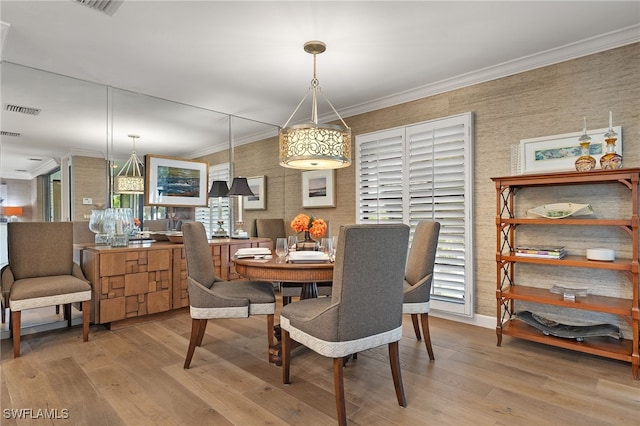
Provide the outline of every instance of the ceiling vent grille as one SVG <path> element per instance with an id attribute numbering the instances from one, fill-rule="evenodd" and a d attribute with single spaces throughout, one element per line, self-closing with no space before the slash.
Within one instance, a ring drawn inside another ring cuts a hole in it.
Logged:
<path id="1" fill-rule="evenodd" d="M 5 106 L 5 110 L 29 115 L 37 116 L 41 113 L 41 109 L 34 108 L 15 105 L 7 104 Z"/>
<path id="2" fill-rule="evenodd" d="M 4 136 L 19 137 L 21 136 L 21 134 L 16 132 L 2 131 L 0 131 L 0 136 Z"/>
<path id="3" fill-rule="evenodd" d="M 125 0 L 74 0 L 75 2 L 92 9 L 103 13 L 107 15 L 112 16 L 117 10 L 123 2 Z"/>

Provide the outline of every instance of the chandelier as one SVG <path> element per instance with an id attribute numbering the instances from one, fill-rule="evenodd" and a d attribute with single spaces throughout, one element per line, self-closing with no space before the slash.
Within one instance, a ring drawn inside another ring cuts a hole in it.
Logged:
<path id="1" fill-rule="evenodd" d="M 133 139 L 133 149 L 130 157 L 115 178 L 114 185 L 114 193 L 119 194 L 144 194 L 144 176 L 142 175 L 143 163 L 136 154 L 135 145 L 135 140 L 141 136 L 130 134 L 127 136 Z"/>
<path id="2" fill-rule="evenodd" d="M 329 100 L 322 94 L 316 74 L 316 55 L 322 53 L 326 50 L 326 44 L 320 41 L 310 41 L 304 44 L 304 50 L 313 55 L 313 78 L 311 82 L 311 86 L 283 127 L 279 135 L 279 157 L 280 165 L 285 167 L 308 170 L 321 169 L 334 169 L 346 167 L 351 164 L 351 130 L 340 116 Z M 321 94 L 343 125 L 318 124 L 317 98 Z M 312 102 L 311 117 L 311 122 L 287 127 L 290 122 L 300 107 L 310 94 Z"/>

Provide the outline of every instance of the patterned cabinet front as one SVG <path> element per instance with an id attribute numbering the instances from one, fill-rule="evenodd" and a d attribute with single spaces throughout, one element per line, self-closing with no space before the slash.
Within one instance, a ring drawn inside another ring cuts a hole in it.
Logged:
<path id="1" fill-rule="evenodd" d="M 94 323 L 104 323 L 171 310 L 171 295 L 172 255 L 170 247 L 157 249 L 143 249 L 103 250 L 87 253 L 84 265 L 91 261 L 94 272 L 88 274 L 93 286 L 94 304 Z"/>

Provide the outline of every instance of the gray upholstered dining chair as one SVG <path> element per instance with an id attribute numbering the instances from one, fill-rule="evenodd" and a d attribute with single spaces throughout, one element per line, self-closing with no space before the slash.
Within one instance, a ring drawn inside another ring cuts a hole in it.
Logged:
<path id="1" fill-rule="evenodd" d="M 350 225 L 341 228 L 333 274 L 334 290 L 331 297 L 303 300 L 290 303 L 282 308 L 280 325 L 282 329 L 282 371 L 284 384 L 290 383 L 291 339 L 296 340 L 321 355 L 333 358 L 334 387 L 338 422 L 342 425 L 346 425 L 346 416 L 343 371 L 343 358 L 348 355 L 387 344 L 397 400 L 400 406 L 407 406 L 401 376 L 398 343 L 402 336 L 402 314 L 403 292 L 402 285 L 407 254 L 409 226 L 399 225 Z"/>
<path id="2" fill-rule="evenodd" d="M 192 325 L 188 350 L 184 366 L 185 370 L 189 368 L 196 346 L 201 346 L 207 323 L 209 319 L 223 318 L 245 318 L 251 315 L 267 315 L 267 321 L 268 349 L 274 346 L 273 328 L 274 324 L 275 302 L 275 293 L 271 283 L 259 281 L 223 281 L 216 277 L 210 248 L 204 226 L 199 222 L 190 222 L 184 224 L 182 228 L 186 259 L 189 300 Z"/>
<path id="3" fill-rule="evenodd" d="M 435 359 L 431 343 L 428 321 L 428 314 L 430 310 L 430 297 L 433 279 L 434 267 L 440 228 L 440 223 L 432 221 L 420 221 L 416 227 L 408 256 L 404 280 L 404 294 L 403 313 L 411 315 L 413 325 L 417 341 L 421 340 L 421 336 L 418 318 L 419 313 L 425 344 L 430 360 Z"/>
<path id="4" fill-rule="evenodd" d="M 68 325 L 71 326 L 71 304 L 81 302 L 83 322 L 83 342 L 88 341 L 90 308 L 90 302 L 92 295 L 92 288 L 78 264 L 73 262 L 73 224 L 69 222 L 8 222 L 7 237 L 9 262 L 1 271 L 3 306 L 11 310 L 11 324 L 13 341 L 14 357 L 20 357 L 21 315 L 23 310 L 64 304 Z"/>

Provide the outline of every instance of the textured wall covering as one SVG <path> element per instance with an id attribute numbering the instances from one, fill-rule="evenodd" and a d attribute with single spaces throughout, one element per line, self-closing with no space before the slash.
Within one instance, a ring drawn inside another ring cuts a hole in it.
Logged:
<path id="1" fill-rule="evenodd" d="M 510 174 L 510 145 L 519 143 L 520 139 L 581 131 L 583 115 L 587 117 L 589 129 L 608 126 L 608 111 L 613 110 L 615 124 L 623 127 L 624 167 L 640 167 L 640 44 L 634 44 L 581 58 L 499 79 L 345 119 L 355 135 L 443 117 L 470 111 L 474 113 L 475 137 L 474 183 L 475 187 L 474 223 L 475 257 L 471 263 L 476 272 L 475 305 L 477 314 L 495 316 L 495 274 L 495 188 L 489 177 Z M 235 148 L 236 176 L 267 175 L 268 210 L 245 212 L 245 222 L 257 217 L 282 217 L 289 220 L 302 210 L 300 172 L 278 166 L 277 138 Z M 337 193 L 337 208 L 306 210 L 329 221 L 334 234 L 339 225 L 355 222 L 355 166 L 336 171 Z M 530 208 L 555 198 L 575 202 L 589 194 L 565 188 L 555 194 L 533 194 L 527 200 Z M 574 230 L 567 230 L 567 246 L 580 251 L 584 242 Z M 615 205 L 615 199 L 623 196 L 613 191 L 599 191 L 604 206 Z M 220 153 L 204 158 L 212 164 L 228 161 L 228 153 Z M 558 280 L 558 269 L 549 272 L 548 280 Z M 561 271 L 563 281 L 576 271 Z"/>

